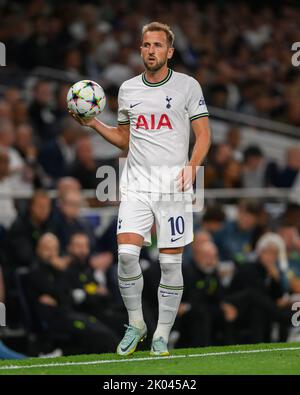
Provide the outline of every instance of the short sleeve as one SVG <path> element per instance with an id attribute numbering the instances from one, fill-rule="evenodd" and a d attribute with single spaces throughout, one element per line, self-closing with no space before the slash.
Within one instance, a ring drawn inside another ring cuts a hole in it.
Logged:
<path id="1" fill-rule="evenodd" d="M 189 85 L 188 83 L 187 102 L 187 109 L 190 120 L 191 121 L 205 116 L 209 116 L 209 115 L 203 95 L 203 93 L 200 84 L 194 78 L 190 78 Z"/>
<path id="2" fill-rule="evenodd" d="M 131 123 L 130 122 L 128 114 L 128 110 L 125 103 L 124 90 L 122 85 L 119 90 L 118 99 L 118 124 L 122 125 L 126 125 Z"/>

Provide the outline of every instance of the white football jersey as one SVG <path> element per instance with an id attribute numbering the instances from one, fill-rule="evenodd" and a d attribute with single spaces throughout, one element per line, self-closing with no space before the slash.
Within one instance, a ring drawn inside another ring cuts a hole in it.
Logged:
<path id="1" fill-rule="evenodd" d="M 187 75 L 169 70 L 165 79 L 157 83 L 151 83 L 147 81 L 144 73 L 124 82 L 120 87 L 118 99 L 118 124 L 130 124 L 130 138 L 128 155 L 121 179 L 120 190 L 124 191 L 128 190 L 135 191 L 170 193 L 178 192 L 174 182 L 179 172 L 188 162 L 188 156 L 190 133 L 190 122 L 200 117 L 209 116 L 200 84 L 193 78 Z"/>

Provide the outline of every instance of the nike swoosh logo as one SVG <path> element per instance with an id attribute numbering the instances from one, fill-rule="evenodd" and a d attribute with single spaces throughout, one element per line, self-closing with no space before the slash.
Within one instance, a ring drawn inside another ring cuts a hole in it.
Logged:
<path id="1" fill-rule="evenodd" d="M 184 236 L 180 236 L 182 237 L 179 237 L 175 239 L 171 238 L 171 242 L 174 242 L 182 238 Z"/>
<path id="2" fill-rule="evenodd" d="M 130 104 L 130 108 L 132 108 L 142 103 L 143 102 L 141 102 L 134 104 Z"/>
<path id="3" fill-rule="evenodd" d="M 127 351 L 130 346 L 132 345 L 135 340 L 133 339 L 131 343 L 126 347 L 125 348 L 121 348 L 121 349 L 123 352 Z"/>

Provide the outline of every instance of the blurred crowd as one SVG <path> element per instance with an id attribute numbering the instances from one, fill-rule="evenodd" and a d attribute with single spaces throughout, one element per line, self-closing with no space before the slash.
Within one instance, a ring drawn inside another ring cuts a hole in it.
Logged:
<path id="1" fill-rule="evenodd" d="M 267 157 L 267 148 L 261 146 L 257 144 L 251 144 L 242 149 L 241 146 L 241 131 L 236 125 L 230 125 L 225 135 L 224 140 L 216 144 L 212 144 L 206 160 L 205 175 L 204 183 L 206 188 L 265 188 L 269 187 L 290 188 L 295 188 L 300 186 L 300 144 L 292 146 L 286 150 L 283 164 L 279 164 L 277 160 L 272 160 Z"/>
<path id="2" fill-rule="evenodd" d="M 139 52 L 141 27 L 151 20 L 159 20 L 169 24 L 175 32 L 175 55 L 171 65 L 178 71 L 186 72 L 194 76 L 202 86 L 209 105 L 278 120 L 294 125 L 300 125 L 299 105 L 300 77 L 299 69 L 291 65 L 291 45 L 299 40 L 299 27 L 300 9 L 285 2 L 276 1 L 258 4 L 249 2 L 223 1 L 214 2 L 178 1 L 159 1 L 147 0 L 142 2 L 122 0 L 113 4 L 107 0 L 99 2 L 95 0 L 86 2 L 33 0 L 27 3 L 16 1 L 2 1 L 1 13 L 0 40 L 7 45 L 7 72 L 20 70 L 24 73 L 29 72 L 40 66 L 52 68 L 68 72 L 71 79 L 76 80 L 80 75 L 84 75 L 101 83 L 106 88 L 109 84 L 118 86 L 125 80 L 141 72 L 143 68 Z M 14 84 L 3 74 L 1 84 Z M 16 78 L 15 82 L 24 83 L 23 78 Z"/>
<path id="3" fill-rule="evenodd" d="M 71 84 L 84 76 L 97 81 L 105 88 L 108 101 L 101 120 L 116 125 L 118 88 L 123 81 L 143 71 L 139 51 L 141 26 L 149 21 L 158 19 L 171 25 L 175 32 L 175 55 L 171 65 L 174 69 L 194 76 L 201 83 L 208 105 L 225 108 L 300 125 L 300 72 L 291 66 L 291 43 L 299 39 L 299 9 L 276 1 L 272 6 L 251 8 L 250 2 L 196 2 L 120 1 L 113 5 L 108 1 L 71 2 L 38 0 L 29 2 L 1 1 L 0 40 L 7 46 L 7 66 L 0 69 L 0 302 L 5 301 L 9 328 L 24 328 L 27 341 L 25 345 L 5 337 L 5 344 L 25 355 L 10 353 L 0 341 L 0 357 L 15 358 L 51 352 L 57 346 L 65 353 L 114 352 L 127 318 L 118 290 L 117 273 L 116 217 L 112 218 L 104 233 L 98 234 L 95 224 L 82 216 L 82 208 L 101 206 L 96 199 L 84 198 L 82 189 L 97 189 L 96 169 L 103 164 L 117 167 L 117 158 L 127 155 L 80 126 L 66 113 L 66 95 Z M 195 218 L 195 241 L 186 249 L 183 264 L 185 291 L 170 341 L 172 347 L 186 347 L 289 340 L 291 336 L 291 305 L 300 292 L 300 205 L 284 204 L 279 216 L 270 210 L 266 199 L 257 201 L 232 199 L 205 202 L 205 211 Z M 288 148 L 284 164 L 269 160 L 263 147 L 254 144 L 241 149 L 241 132 L 238 126 L 231 124 L 221 142 L 212 144 L 205 166 L 205 188 L 232 188 L 293 187 L 300 184 L 300 146 Z M 153 227 L 153 246 L 142 249 L 141 264 L 144 275 L 144 312 L 150 339 L 157 319 L 157 288 L 160 278 L 155 231 Z M 63 83 L 58 77 L 38 78 L 35 73 L 38 67 L 46 67 L 65 72 Z M 228 202 L 238 209 L 234 217 L 226 208 Z M 53 188 L 58 193 L 54 199 L 50 193 Z"/>

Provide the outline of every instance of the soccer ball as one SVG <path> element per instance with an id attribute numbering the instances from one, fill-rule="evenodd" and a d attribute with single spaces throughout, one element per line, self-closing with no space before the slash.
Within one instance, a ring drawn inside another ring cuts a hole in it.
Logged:
<path id="1" fill-rule="evenodd" d="M 106 99 L 105 94 L 103 89 L 100 85 L 93 81 L 89 80 L 83 80 L 74 84 L 69 90 L 67 96 L 67 104 L 68 108 L 71 112 L 84 118 L 92 118 L 100 114 L 104 109 L 106 103 Z"/>

